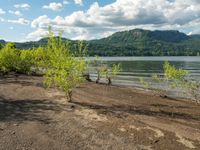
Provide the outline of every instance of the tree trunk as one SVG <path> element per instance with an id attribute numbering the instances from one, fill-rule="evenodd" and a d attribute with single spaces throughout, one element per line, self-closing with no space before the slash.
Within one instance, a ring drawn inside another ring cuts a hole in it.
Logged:
<path id="1" fill-rule="evenodd" d="M 97 75 L 96 84 L 98 84 L 100 80 L 100 73 L 98 71 Z"/>
<path id="2" fill-rule="evenodd" d="M 89 73 L 85 73 L 84 75 L 83 73 L 83 77 L 86 78 L 84 79 L 90 82 L 92 81 L 90 78 L 90 74 Z"/>
<path id="3" fill-rule="evenodd" d="M 72 90 L 69 90 L 67 94 L 68 102 L 72 102 Z"/>
<path id="4" fill-rule="evenodd" d="M 111 85 L 112 83 L 111 78 L 109 77 L 107 77 L 108 81 L 108 85 Z"/>

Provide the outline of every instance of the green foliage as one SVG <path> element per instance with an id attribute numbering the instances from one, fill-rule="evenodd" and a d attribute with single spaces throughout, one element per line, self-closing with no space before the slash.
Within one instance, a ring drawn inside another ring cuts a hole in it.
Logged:
<path id="1" fill-rule="evenodd" d="M 164 70 L 164 76 L 165 80 L 176 80 L 180 81 L 184 80 L 185 76 L 188 75 L 188 71 L 181 69 L 177 69 L 172 65 L 168 62 L 166 61 L 163 66 Z"/>
<path id="2" fill-rule="evenodd" d="M 163 66 L 164 72 L 164 77 L 159 76 L 155 74 L 152 78 L 154 79 L 152 80 L 159 82 L 157 83 L 165 85 L 161 88 L 163 89 L 156 89 L 162 96 L 166 96 L 168 94 L 166 94 L 169 89 L 178 89 L 179 93 L 177 93 L 178 95 L 184 91 L 186 92 L 184 93 L 194 100 L 198 102 L 200 101 L 200 82 L 198 81 L 192 80 L 192 79 L 188 77 L 188 71 L 181 69 L 177 69 L 172 65 L 168 62 L 165 62 Z"/>
<path id="3" fill-rule="evenodd" d="M 199 46 L 200 48 L 200 38 L 193 38 L 193 36 L 187 36 L 186 34 L 176 31 L 153 31 L 138 29 L 134 29 L 134 30 L 119 32 L 115 33 L 109 37 L 98 40 L 89 41 L 89 54 L 91 55 L 108 56 L 188 56 L 188 55 L 192 56 L 196 56 L 200 51 Z"/>
<path id="4" fill-rule="evenodd" d="M 20 53 L 20 59 L 18 63 L 18 72 L 20 73 L 24 73 L 30 75 L 28 74 L 32 74 L 32 67 L 33 67 L 35 63 L 34 58 L 34 53 L 32 50 L 28 51 L 30 50 L 21 50 Z"/>
<path id="5" fill-rule="evenodd" d="M 32 72 L 32 68 L 37 61 L 35 61 L 35 55 L 34 53 L 38 50 L 20 50 L 16 49 L 16 48 L 15 44 L 11 43 L 7 43 L 5 47 L 0 51 L 0 69 L 4 74 L 12 71 L 14 72 L 27 74 L 31 74 Z"/>
<path id="6" fill-rule="evenodd" d="M 152 77 L 153 80 L 158 82 L 159 84 L 163 84 L 162 88 L 160 89 L 156 89 L 160 95 L 166 97 L 167 95 L 167 91 L 168 93 L 169 89 L 173 89 L 177 88 L 181 89 L 182 88 L 186 85 L 185 80 L 186 76 L 187 78 L 188 72 L 188 71 L 181 69 L 174 68 L 176 67 L 172 65 L 167 61 L 163 64 L 164 76 L 162 77 L 156 74 L 155 73 Z"/>
<path id="7" fill-rule="evenodd" d="M 18 65 L 20 61 L 20 51 L 16 50 L 15 45 L 14 47 L 13 43 L 8 43 L 0 52 L 0 70 L 4 73 L 6 73 L 10 71 L 18 71 L 19 69 L 18 67 L 20 66 Z"/>
<path id="8" fill-rule="evenodd" d="M 70 101 L 71 99 L 72 93 L 72 89 L 82 82 L 83 81 L 84 81 L 82 74 L 86 68 L 86 62 L 81 53 L 81 57 L 77 58 L 71 53 L 69 48 L 67 44 L 63 42 L 61 38 L 55 38 L 52 32 L 50 30 L 48 44 L 46 48 L 46 53 L 45 58 L 41 58 L 40 64 L 46 71 L 44 77 L 44 84 L 48 87 L 55 86 L 65 91 Z M 80 47 L 79 52 L 82 52 Z M 82 47 L 82 45 L 79 46 Z"/>
<path id="9" fill-rule="evenodd" d="M 112 84 L 112 80 L 114 79 L 121 70 L 121 65 L 119 64 L 114 64 L 110 66 L 104 63 L 100 58 L 101 57 L 96 56 L 93 62 L 92 61 L 93 68 L 94 66 L 97 74 L 97 76 L 96 83 L 100 83 L 99 82 L 102 77 L 105 77 L 107 80 L 108 81 L 108 85 L 111 85 Z"/>
<path id="10" fill-rule="evenodd" d="M 61 36 L 55 37 L 53 33 L 50 28 L 49 32 L 48 43 L 46 47 L 40 47 L 35 49 L 29 50 L 20 50 L 16 49 L 16 46 L 12 43 L 7 43 L 5 47 L 0 51 L 0 70 L 5 73 L 12 71 L 21 73 L 30 74 L 34 71 L 42 70 L 44 74 L 44 84 L 46 87 L 50 87 L 54 86 L 60 89 L 65 91 L 70 101 L 72 94 L 72 89 L 82 82 L 84 80 L 82 75 L 86 68 L 86 62 L 84 57 L 86 50 L 84 42 L 80 42 L 77 48 L 76 54 L 72 54 L 69 44 L 62 41 Z M 80 57 L 74 57 L 78 55 Z"/>
<path id="11" fill-rule="evenodd" d="M 102 73 L 106 78 L 108 81 L 108 85 L 111 85 L 112 83 L 112 81 L 117 75 L 121 70 L 121 65 L 119 64 L 114 64 L 110 67 L 106 65 L 102 66 Z"/>
<path id="12" fill-rule="evenodd" d="M 140 79 L 139 77 L 140 83 L 144 88 L 148 89 L 150 87 L 150 83 L 146 82 L 143 77 L 140 77 Z"/>

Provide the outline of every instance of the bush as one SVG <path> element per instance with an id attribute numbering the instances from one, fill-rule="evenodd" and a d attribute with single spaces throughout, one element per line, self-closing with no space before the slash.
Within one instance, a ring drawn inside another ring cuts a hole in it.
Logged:
<path id="1" fill-rule="evenodd" d="M 157 90 L 160 94 L 161 95 L 166 97 L 168 95 L 166 94 L 169 89 L 179 89 L 180 92 L 176 93 L 180 95 L 182 92 L 182 95 L 184 90 L 185 92 L 185 94 L 191 98 L 191 99 L 197 101 L 195 102 L 199 102 L 200 100 L 200 82 L 193 79 L 188 75 L 189 72 L 185 70 L 181 69 L 177 69 L 172 65 L 168 62 L 165 62 L 163 66 L 164 72 L 164 77 L 161 77 L 157 75 L 154 75 L 153 78 L 156 81 L 161 84 L 166 84 L 164 85 L 166 86 L 161 89 L 157 89 Z"/>
<path id="2" fill-rule="evenodd" d="M 16 49 L 16 46 L 12 43 L 8 43 L 0 52 L 0 69 L 4 74 L 12 71 L 18 73 L 31 74 L 32 70 L 31 69 L 34 65 L 36 61 L 35 62 L 34 55 L 34 51 L 32 50 L 20 50 Z"/>
<path id="3" fill-rule="evenodd" d="M 119 64 L 114 64 L 111 66 L 109 66 L 103 62 L 100 58 L 101 57 L 96 56 L 96 57 L 92 63 L 93 67 L 94 67 L 97 74 L 96 84 L 97 83 L 101 82 L 100 81 L 102 77 L 103 79 L 103 77 L 107 79 L 108 83 L 108 85 L 111 85 L 112 83 L 112 81 L 117 75 L 121 70 L 121 65 Z"/>
<path id="4" fill-rule="evenodd" d="M 13 71 L 17 72 L 19 69 L 20 55 L 20 51 L 16 49 L 14 44 L 12 43 L 8 43 L 2 50 L 1 48 L 0 55 L 0 69 L 3 73 L 7 73 L 11 71 Z"/>
<path id="5" fill-rule="evenodd" d="M 67 43 L 62 42 L 62 38 L 55 38 L 52 32 L 50 30 L 48 44 L 45 50 L 45 57 L 42 57 L 40 61 L 40 66 L 42 66 L 46 71 L 45 70 L 44 80 L 44 84 L 48 87 L 56 86 L 60 89 L 65 91 L 67 96 L 70 102 L 72 99 L 72 89 L 84 81 L 82 74 L 86 68 L 86 62 L 84 58 L 85 57 L 74 57 L 74 56 L 70 51 L 70 49 Z"/>

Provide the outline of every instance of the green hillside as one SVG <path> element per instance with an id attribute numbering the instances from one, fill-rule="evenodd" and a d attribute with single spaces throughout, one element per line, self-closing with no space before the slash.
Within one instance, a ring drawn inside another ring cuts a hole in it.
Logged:
<path id="1" fill-rule="evenodd" d="M 86 41 L 88 48 L 88 54 L 91 56 L 97 55 L 102 56 L 195 56 L 200 54 L 200 35 L 193 35 L 189 36 L 185 34 L 178 31 L 173 30 L 159 31 L 158 30 L 154 31 L 139 29 L 134 29 L 134 30 L 118 32 L 108 37 L 97 40 Z M 15 43 L 17 48 L 24 49 L 29 49 L 35 47 L 43 46 L 47 44 L 47 38 L 44 38 L 35 42 Z M 67 39 L 63 38 L 63 40 L 71 43 L 74 47 L 78 41 L 74 41 Z M 1 43 L 5 44 L 4 40 L 0 42 Z"/>

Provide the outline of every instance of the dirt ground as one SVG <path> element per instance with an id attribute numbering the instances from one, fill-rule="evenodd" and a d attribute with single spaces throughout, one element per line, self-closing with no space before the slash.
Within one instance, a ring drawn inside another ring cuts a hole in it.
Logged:
<path id="1" fill-rule="evenodd" d="M 193 103 L 181 100 L 161 98 L 149 92 L 141 91 L 133 88 L 101 85 L 97 85 L 93 83 L 86 83 L 75 89 L 72 103 L 66 102 L 65 94 L 55 89 L 44 89 L 42 83 L 42 77 L 18 75 L 13 74 L 5 77 L 0 77 L 0 150 L 91 150 L 177 150 L 200 149 L 200 105 Z"/>

